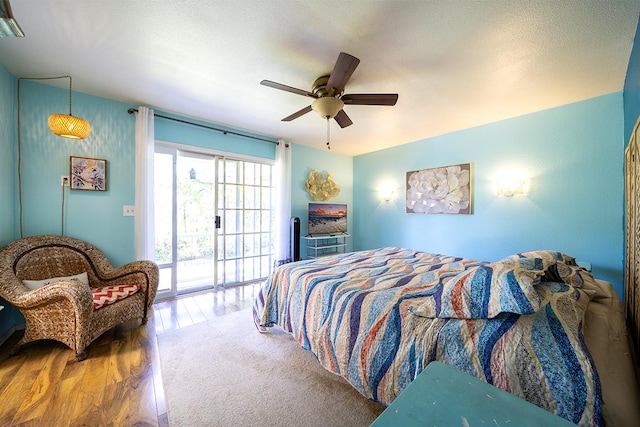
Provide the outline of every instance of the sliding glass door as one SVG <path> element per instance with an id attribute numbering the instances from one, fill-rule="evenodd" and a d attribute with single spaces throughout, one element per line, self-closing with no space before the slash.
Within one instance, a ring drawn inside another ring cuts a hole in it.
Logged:
<path id="1" fill-rule="evenodd" d="M 273 167 L 269 165 L 238 160 L 221 158 L 218 163 L 219 167 L 218 198 L 220 202 L 217 215 L 224 220 L 218 236 L 218 282 L 225 283 L 251 282 L 266 277 L 273 262 L 273 238 L 272 179 Z"/>
<path id="2" fill-rule="evenodd" d="M 260 280 L 267 276 L 273 261 L 272 202 L 272 164 L 181 150 L 171 146 L 157 145 L 155 159 L 155 207 L 156 258 L 161 270 L 159 297 Z"/>

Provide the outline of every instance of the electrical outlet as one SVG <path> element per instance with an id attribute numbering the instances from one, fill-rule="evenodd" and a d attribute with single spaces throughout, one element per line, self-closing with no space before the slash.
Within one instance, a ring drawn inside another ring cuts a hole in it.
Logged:
<path id="1" fill-rule="evenodd" d="M 125 205 L 123 207 L 123 216 L 135 216 L 135 206 Z"/>
<path id="2" fill-rule="evenodd" d="M 60 183 L 61 187 L 69 187 L 69 176 L 60 176 L 61 180 Z"/>

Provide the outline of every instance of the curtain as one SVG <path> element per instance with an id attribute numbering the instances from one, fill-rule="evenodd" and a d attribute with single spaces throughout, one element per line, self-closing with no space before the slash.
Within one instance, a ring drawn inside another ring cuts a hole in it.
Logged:
<path id="1" fill-rule="evenodd" d="M 275 223 L 274 227 L 275 237 L 275 265 L 280 265 L 284 263 L 292 261 L 292 253 L 290 231 L 291 209 L 291 146 L 280 140 L 276 148 L 274 175 L 275 193 L 275 200 L 274 209 Z"/>
<path id="2" fill-rule="evenodd" d="M 152 109 L 141 106 L 138 110 L 136 117 L 135 138 L 136 142 L 135 157 L 135 206 L 134 235 L 135 258 L 139 260 L 155 260 L 154 211 L 153 197 L 154 191 L 153 181 L 154 177 L 154 169 L 153 165 L 154 155 L 154 113 Z"/>

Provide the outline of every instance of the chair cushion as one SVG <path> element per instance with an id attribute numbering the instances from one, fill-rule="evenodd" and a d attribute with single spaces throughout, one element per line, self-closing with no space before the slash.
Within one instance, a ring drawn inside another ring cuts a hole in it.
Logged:
<path id="1" fill-rule="evenodd" d="M 100 308 L 111 304 L 136 293 L 140 288 L 140 286 L 136 284 L 132 284 L 128 285 L 118 285 L 92 289 L 93 303 L 93 309 L 96 310 Z"/>
<path id="2" fill-rule="evenodd" d="M 60 281 L 71 280 L 78 280 L 85 285 L 89 284 L 88 276 L 86 272 L 77 275 L 51 278 L 42 280 L 22 280 L 22 282 L 27 288 L 32 289 L 37 289 L 43 286 L 48 284 L 53 283 Z"/>

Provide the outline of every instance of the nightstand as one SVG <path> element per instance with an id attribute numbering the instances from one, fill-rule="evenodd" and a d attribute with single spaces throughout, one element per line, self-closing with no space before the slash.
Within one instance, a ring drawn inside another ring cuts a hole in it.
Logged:
<path id="1" fill-rule="evenodd" d="M 520 427 L 557 426 L 576 426 L 567 420 L 465 373 L 435 360 L 429 364 L 418 376 L 371 425 L 371 427 L 412 426 L 482 426 L 511 425 Z"/>
<path id="2" fill-rule="evenodd" d="M 592 271 L 592 267 L 590 262 L 582 261 L 578 261 L 576 262 L 579 267 L 583 268 L 587 271 L 590 272 Z"/>

